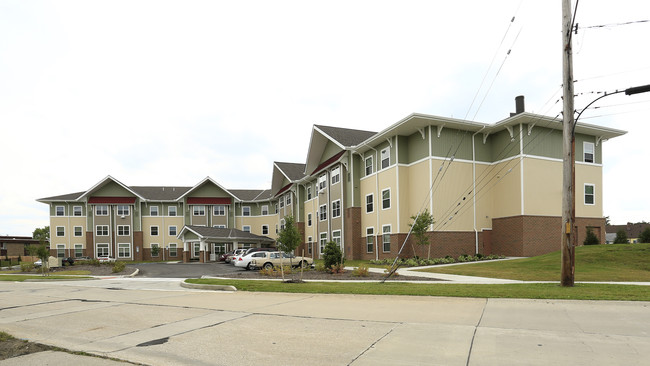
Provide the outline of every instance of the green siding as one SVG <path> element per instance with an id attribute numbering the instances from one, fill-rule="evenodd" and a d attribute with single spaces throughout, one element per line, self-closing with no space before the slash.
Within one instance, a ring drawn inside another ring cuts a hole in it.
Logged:
<path id="1" fill-rule="evenodd" d="M 595 146 L 596 140 L 594 136 L 585 135 L 581 134 L 576 134 L 575 141 L 575 161 L 584 161 L 584 147 L 583 142 L 590 142 L 594 143 L 595 152 L 594 163 L 602 164 L 602 144 L 599 143 L 598 146 Z"/>
<path id="2" fill-rule="evenodd" d="M 231 197 L 226 191 L 215 185 L 211 183 L 207 182 L 201 186 L 194 190 L 190 195 L 190 197 Z"/>
<path id="3" fill-rule="evenodd" d="M 134 197 L 134 194 L 133 194 L 118 184 L 112 181 L 110 181 L 98 189 L 94 192 L 93 192 L 92 196 L 107 197 Z"/>
<path id="4" fill-rule="evenodd" d="M 487 162 L 492 162 L 491 155 L 491 146 L 488 140 L 484 145 L 483 140 L 483 134 L 479 132 L 474 138 L 474 144 L 476 161 Z"/>
<path id="5" fill-rule="evenodd" d="M 495 133 L 488 136 L 487 143 L 490 147 L 491 152 L 490 161 L 494 162 L 515 156 L 519 154 L 519 127 L 513 129 L 513 138 L 511 138 L 509 133 L 506 129 Z"/>
<path id="6" fill-rule="evenodd" d="M 400 140 L 400 163 L 404 163 L 409 164 L 427 157 L 429 153 L 428 140 L 428 136 L 429 130 L 428 127 L 425 131 L 424 139 L 419 131 L 409 136 L 404 139 L 405 141 Z M 405 152 L 404 156 L 402 156 L 404 150 Z"/>
<path id="7" fill-rule="evenodd" d="M 532 128 L 530 136 L 527 132 L 529 127 L 524 126 L 524 154 L 539 156 L 558 159 L 562 159 L 562 131 L 558 130 L 535 126 Z"/>
<path id="8" fill-rule="evenodd" d="M 331 141 L 328 141 L 321 156 L 321 161 L 320 159 L 319 164 L 324 162 L 328 159 L 332 157 L 341 151 L 342 149 Z"/>
<path id="9" fill-rule="evenodd" d="M 439 138 L 436 134 L 432 136 L 431 142 L 432 148 L 432 156 L 445 157 L 449 158 L 453 155 L 457 159 L 472 160 L 471 132 L 467 131 L 460 131 L 455 129 L 443 128 Z"/>

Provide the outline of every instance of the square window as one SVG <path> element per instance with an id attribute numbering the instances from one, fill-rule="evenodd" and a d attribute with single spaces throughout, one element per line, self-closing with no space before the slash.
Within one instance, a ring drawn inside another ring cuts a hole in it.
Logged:
<path id="1" fill-rule="evenodd" d="M 251 210 L 249 206 L 243 206 L 242 209 L 242 216 L 251 216 Z"/>
<path id="2" fill-rule="evenodd" d="M 263 205 L 261 208 L 261 214 L 263 215 L 267 215 L 269 214 L 269 210 L 268 205 Z"/>
<path id="3" fill-rule="evenodd" d="M 118 258 L 130 258 L 131 256 L 131 247 L 129 243 L 118 243 Z"/>
<path id="4" fill-rule="evenodd" d="M 64 258 L 65 256 L 65 244 L 57 244 L 57 258 Z"/>
<path id="5" fill-rule="evenodd" d="M 205 206 L 203 205 L 194 205 L 193 208 L 193 215 L 196 216 L 205 216 Z"/>
<path id="6" fill-rule="evenodd" d="M 172 236 L 176 236 L 177 234 L 177 227 L 175 226 L 169 226 L 169 235 Z"/>
<path id="7" fill-rule="evenodd" d="M 242 229 L 242 231 L 249 233 L 250 233 L 251 229 L 251 227 L 247 225 L 244 225 Z"/>
<path id="8" fill-rule="evenodd" d="M 159 207 L 157 206 L 150 206 L 150 216 L 158 216 L 159 214 Z"/>
<path id="9" fill-rule="evenodd" d="M 107 216 L 108 214 L 108 206 L 104 205 L 100 205 L 96 206 L 96 215 L 99 216 Z"/>
<path id="10" fill-rule="evenodd" d="M 109 234 L 108 225 L 97 225 L 96 228 L 96 235 L 99 236 L 108 236 Z"/>
<path id="11" fill-rule="evenodd" d="M 225 206 L 223 205 L 217 205 L 215 206 L 214 207 L 213 212 L 215 216 L 225 216 Z"/>
<path id="12" fill-rule="evenodd" d="M 177 249 L 177 244 L 173 243 L 172 243 L 170 244 L 169 245 L 169 256 L 172 257 L 176 257 L 178 256 Z"/>
<path id="13" fill-rule="evenodd" d="M 267 225 L 262 225 L 262 235 L 268 235 L 269 233 L 269 226 Z"/>
<path id="14" fill-rule="evenodd" d="M 83 256 L 83 245 L 81 244 L 75 244 L 74 247 L 74 254 L 75 258 L 78 258 Z"/>
<path id="15" fill-rule="evenodd" d="M 388 189 L 382 191 L 382 209 L 388 209 L 391 207 L 390 194 L 390 190 Z"/>
<path id="16" fill-rule="evenodd" d="M 175 206 L 169 206 L 168 209 L 168 216 L 177 216 L 177 207 Z"/>
<path id="17" fill-rule="evenodd" d="M 65 207 L 63 206 L 56 206 L 55 211 L 56 209 L 56 216 L 64 216 L 65 214 Z"/>
<path id="18" fill-rule="evenodd" d="M 150 235 L 153 236 L 157 236 L 158 234 L 158 226 L 151 226 L 150 229 Z"/>
<path id="19" fill-rule="evenodd" d="M 65 236 L 65 227 L 63 226 L 57 226 L 56 229 L 56 235 L 57 237 L 61 237 Z"/>
<path id="20" fill-rule="evenodd" d="M 130 234 L 130 226 L 128 225 L 118 225 L 117 227 L 118 235 L 121 236 L 129 236 Z"/>
<path id="21" fill-rule="evenodd" d="M 117 210 L 117 214 L 120 216 L 128 216 L 129 214 L 129 206 L 127 205 L 118 205 Z"/>
<path id="22" fill-rule="evenodd" d="M 83 230 L 82 226 L 75 226 L 74 229 L 74 236 L 77 237 L 81 237 L 83 234 Z"/>
<path id="23" fill-rule="evenodd" d="M 98 243 L 96 246 L 97 255 L 98 257 L 103 256 L 109 256 L 109 244 L 107 243 Z"/>
<path id="24" fill-rule="evenodd" d="M 73 209 L 73 216 L 82 216 L 82 206 L 74 206 Z"/>
<path id="25" fill-rule="evenodd" d="M 324 251 L 327 241 L 327 233 L 323 232 L 324 233 L 320 233 L 319 244 L 320 253 L 321 255 Z"/>

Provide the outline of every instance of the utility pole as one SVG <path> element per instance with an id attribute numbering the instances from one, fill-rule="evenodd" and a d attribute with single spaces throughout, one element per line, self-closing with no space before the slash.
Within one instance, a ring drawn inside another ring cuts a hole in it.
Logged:
<path id="1" fill-rule="evenodd" d="M 575 155 L 575 140 L 573 132 L 574 118 L 574 99 L 572 49 L 572 13 L 570 0 L 562 0 L 563 74 L 563 163 L 562 234 L 561 257 L 561 287 L 574 287 L 575 261 Z"/>

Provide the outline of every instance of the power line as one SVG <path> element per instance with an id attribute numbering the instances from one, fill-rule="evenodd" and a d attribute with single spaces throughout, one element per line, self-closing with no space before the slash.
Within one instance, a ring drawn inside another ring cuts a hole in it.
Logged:
<path id="1" fill-rule="evenodd" d="M 634 24 L 645 23 L 650 22 L 650 20 L 646 19 L 642 20 L 630 21 L 625 22 L 615 23 L 613 23 L 598 25 L 580 27 L 576 27 L 579 29 L 583 29 L 604 28 L 608 28 Z"/>

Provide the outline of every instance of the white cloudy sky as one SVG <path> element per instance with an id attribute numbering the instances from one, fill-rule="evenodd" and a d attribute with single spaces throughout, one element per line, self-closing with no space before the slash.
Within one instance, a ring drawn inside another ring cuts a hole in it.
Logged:
<path id="1" fill-rule="evenodd" d="M 35 199 L 86 190 L 109 174 L 128 185 L 194 185 L 208 175 L 228 188 L 270 188 L 272 161 L 304 162 L 312 124 L 321 124 L 378 131 L 414 112 L 471 119 L 492 124 L 514 111 L 514 96 L 525 95 L 527 111 L 554 116 L 560 111 L 561 57 L 561 1 L 536 0 L 470 1 L 101 1 L 44 1 L 0 0 L 0 172 L 0 235 L 30 235 L 34 228 L 48 225 L 48 208 Z M 634 0 L 608 1 L 580 1 L 576 19 L 580 29 L 574 39 L 574 62 L 577 97 L 576 108 L 582 108 L 597 96 L 591 92 L 610 91 L 650 83 L 649 47 L 650 21 L 650 2 Z M 612 95 L 596 105 L 604 107 L 584 114 L 583 121 L 630 131 L 627 135 L 604 143 L 604 212 L 615 224 L 650 219 L 650 208 L 647 138 L 650 134 L 650 93 L 636 96 Z"/>

